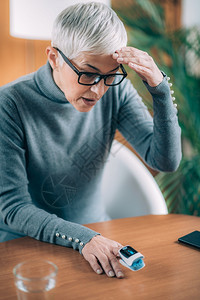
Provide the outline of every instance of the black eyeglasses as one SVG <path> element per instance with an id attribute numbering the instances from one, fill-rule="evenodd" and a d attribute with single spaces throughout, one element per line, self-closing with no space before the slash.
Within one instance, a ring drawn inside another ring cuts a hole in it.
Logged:
<path id="1" fill-rule="evenodd" d="M 55 47 L 54 47 L 61 55 L 64 60 L 72 69 L 78 76 L 78 82 L 79 84 L 89 86 L 97 84 L 102 79 L 104 79 L 104 84 L 107 86 L 114 86 L 118 85 L 126 78 L 127 74 L 127 73 L 122 64 L 119 66 L 122 72 L 122 73 L 119 72 L 111 74 L 105 75 L 100 74 L 98 73 L 84 72 L 80 72 L 70 61 L 64 54 L 62 51 Z"/>

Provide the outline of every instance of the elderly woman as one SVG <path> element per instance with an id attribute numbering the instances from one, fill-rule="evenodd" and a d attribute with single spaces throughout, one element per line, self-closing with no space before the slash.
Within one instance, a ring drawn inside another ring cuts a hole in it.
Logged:
<path id="1" fill-rule="evenodd" d="M 46 49 L 48 62 L 36 72 L 21 78 L 1 88 L 0 99 L 0 158 L 1 166 L 0 189 L 0 240 L 4 241 L 26 235 L 42 241 L 77 249 L 90 264 L 93 270 L 100 275 L 103 271 L 110 277 L 116 276 L 120 278 L 124 276 L 117 259 L 118 251 L 122 245 L 116 241 L 111 240 L 80 224 L 108 220 L 101 203 L 100 188 L 103 167 L 107 159 L 116 129 L 118 128 L 147 164 L 157 170 L 171 172 L 178 167 L 181 157 L 180 130 L 177 119 L 177 110 L 173 104 L 166 75 L 160 71 L 151 57 L 143 51 L 127 46 L 127 36 L 124 26 L 112 9 L 100 3 L 90 3 L 88 4 L 79 4 L 69 7 L 59 14 L 54 24 L 52 36 L 52 45 Z M 154 118 L 149 114 L 140 97 L 130 81 L 126 79 L 127 74 L 123 65 L 130 67 L 142 78 L 145 86 L 152 95 L 154 108 Z"/>

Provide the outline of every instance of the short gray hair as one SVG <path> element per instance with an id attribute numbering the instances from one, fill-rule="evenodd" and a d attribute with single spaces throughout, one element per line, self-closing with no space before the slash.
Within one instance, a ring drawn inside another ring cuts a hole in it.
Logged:
<path id="1" fill-rule="evenodd" d="M 74 59 L 82 52 L 88 52 L 95 55 L 111 54 L 122 47 L 126 46 L 127 42 L 127 34 L 123 24 L 116 14 L 111 8 L 104 4 L 96 2 L 90 2 L 83 4 L 79 3 L 68 7 L 58 15 L 54 23 L 52 33 L 52 46 L 58 48 L 65 53 L 66 56 L 70 59 Z"/>

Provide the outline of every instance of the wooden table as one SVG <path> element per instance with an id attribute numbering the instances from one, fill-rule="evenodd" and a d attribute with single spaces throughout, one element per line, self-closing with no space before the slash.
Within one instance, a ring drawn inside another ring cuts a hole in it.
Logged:
<path id="1" fill-rule="evenodd" d="M 13 281 L 12 269 L 17 264 L 22 261 L 29 259 L 36 260 L 38 257 L 50 260 L 56 264 L 59 268 L 57 285 L 55 289 L 55 299 L 63 300 L 74 299 L 104 299 L 108 300 L 115 299 L 165 299 L 187 299 L 191 300 L 200 299 L 200 251 L 196 249 L 177 243 L 177 238 L 195 230 L 200 230 L 200 218 L 198 217 L 183 215 L 171 215 L 151 216 L 138 217 L 114 220 L 100 223 L 90 224 L 88 226 L 109 238 L 118 241 L 124 245 L 129 244 L 138 250 L 142 252 L 145 257 L 145 268 L 137 272 L 134 272 L 123 267 L 125 274 L 125 279 L 109 278 L 104 274 L 99 276 L 93 272 L 89 265 L 80 254 L 72 249 L 37 241 L 29 237 L 21 238 L 6 242 L 0 244 L 0 300 L 16 299 L 15 289 Z"/>

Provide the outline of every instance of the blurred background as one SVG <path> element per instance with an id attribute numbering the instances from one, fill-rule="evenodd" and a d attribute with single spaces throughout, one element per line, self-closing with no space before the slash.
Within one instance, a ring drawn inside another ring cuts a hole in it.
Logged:
<path id="1" fill-rule="evenodd" d="M 170 213 L 182 213 L 200 216 L 200 17 L 199 13 L 200 9 L 200 0 L 115 0 L 109 1 L 104 1 L 113 8 L 124 23 L 128 33 L 129 41 L 129 45 L 148 52 L 154 59 L 159 67 L 170 77 L 170 81 L 173 85 L 174 95 L 177 104 L 179 121 L 182 131 L 182 136 L 183 158 L 177 171 L 171 174 L 158 173 L 152 170 L 150 170 L 159 185 L 164 196 Z M 12 23 L 13 13 L 10 20 L 10 2 L 13 6 L 16 1 L 17 7 L 23 11 L 23 0 L 4 0 L 0 2 L 0 86 L 16 79 L 21 76 L 34 71 L 46 63 L 47 58 L 45 52 L 46 47 L 51 44 L 48 36 L 39 40 L 35 37 L 14 37 L 10 35 L 10 22 L 14 29 L 16 25 Z M 130 79 L 153 115 L 151 96 L 147 92 L 141 80 L 129 69 L 128 71 Z M 40 6 L 45 4 L 46 0 L 34 0 L 38 5 L 35 12 L 30 9 L 34 22 L 39 26 L 39 22 Z M 116 139 L 134 151 L 121 135 L 117 132 Z M 46 10 L 46 15 L 48 15 L 48 4 Z M 56 6 L 59 2 L 54 0 Z M 26 23 L 22 25 L 26 28 Z M 30 1 L 26 0 L 26 4 Z M 22 9 L 20 6 L 21 1 Z"/>

